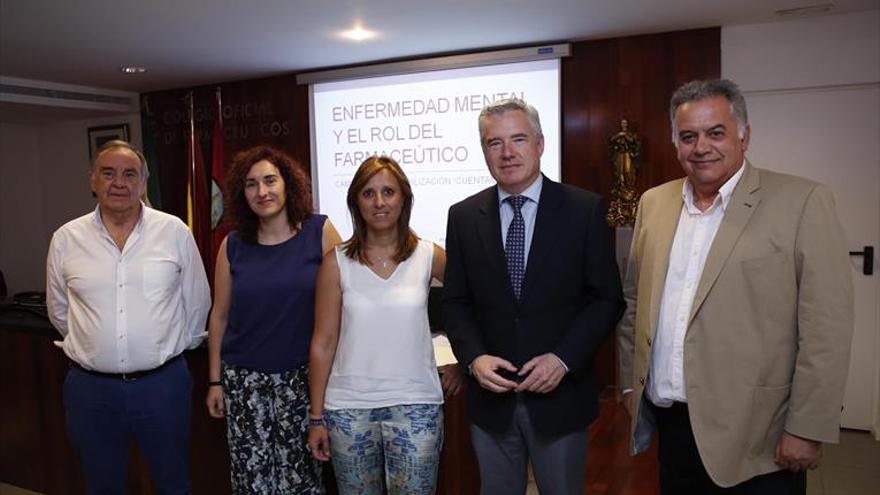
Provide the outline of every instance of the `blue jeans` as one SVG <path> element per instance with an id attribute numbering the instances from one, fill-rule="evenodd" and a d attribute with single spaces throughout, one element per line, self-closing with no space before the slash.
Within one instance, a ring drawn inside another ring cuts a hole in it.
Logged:
<path id="1" fill-rule="evenodd" d="M 389 495 L 404 494 L 433 494 L 436 487 L 437 473 L 443 439 L 443 421 L 442 404 L 413 404 L 370 409 L 353 409 L 325 410 L 324 415 L 330 440 L 331 458 L 340 494 L 381 495 L 384 487 Z"/>
<path id="2" fill-rule="evenodd" d="M 192 379 L 185 359 L 179 358 L 154 373 L 133 381 L 93 375 L 77 368 L 71 368 L 66 377 L 63 391 L 68 435 L 76 455 L 82 466 L 89 494 L 124 495 L 130 442 L 132 434 L 144 455 L 157 495 L 183 495 L 191 493 L 189 473 L 192 391 Z"/>

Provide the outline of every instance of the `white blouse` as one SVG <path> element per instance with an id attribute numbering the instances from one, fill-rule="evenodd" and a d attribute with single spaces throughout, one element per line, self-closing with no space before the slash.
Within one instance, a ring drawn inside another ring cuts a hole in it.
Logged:
<path id="1" fill-rule="evenodd" d="M 388 279 L 382 279 L 368 267 L 347 257 L 339 246 L 336 252 L 342 291 L 342 309 L 340 335 L 325 396 L 325 409 L 368 409 L 407 404 L 439 404 L 443 402 L 443 395 L 435 362 L 428 319 L 427 305 L 434 248 L 431 242 L 420 240 L 412 255 L 398 266 Z"/>

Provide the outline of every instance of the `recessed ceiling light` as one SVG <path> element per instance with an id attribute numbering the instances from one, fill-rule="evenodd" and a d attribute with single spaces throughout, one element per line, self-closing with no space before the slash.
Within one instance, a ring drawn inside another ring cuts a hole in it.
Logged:
<path id="1" fill-rule="evenodd" d="M 120 66 L 120 71 L 127 74 L 139 74 L 144 73 L 148 70 L 142 66 Z"/>
<path id="2" fill-rule="evenodd" d="M 805 16 L 826 14 L 834 10 L 834 5 L 830 3 L 820 4 L 794 8 L 777 10 L 775 12 L 776 15 L 782 17 L 801 17 Z"/>
<path id="3" fill-rule="evenodd" d="M 375 31 L 367 30 L 358 22 L 350 29 L 340 32 L 340 36 L 346 39 L 359 42 L 374 38 L 378 35 Z"/>

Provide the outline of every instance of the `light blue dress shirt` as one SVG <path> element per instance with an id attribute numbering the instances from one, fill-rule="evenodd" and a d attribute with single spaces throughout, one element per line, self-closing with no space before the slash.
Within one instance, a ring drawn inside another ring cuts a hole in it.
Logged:
<path id="1" fill-rule="evenodd" d="M 527 269 L 530 247 L 534 232 L 539 200 L 542 188 L 543 180 L 543 175 L 539 174 L 535 181 L 524 190 L 520 195 L 527 198 L 521 209 L 521 213 L 525 224 L 524 269 Z M 507 233 L 511 222 L 514 216 L 514 212 L 513 208 L 505 199 L 513 195 L 498 187 L 502 243 L 506 249 Z"/>

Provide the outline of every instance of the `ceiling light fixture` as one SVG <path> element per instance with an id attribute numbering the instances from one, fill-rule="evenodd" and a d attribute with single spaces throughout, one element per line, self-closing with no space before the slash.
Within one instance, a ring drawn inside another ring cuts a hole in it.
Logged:
<path id="1" fill-rule="evenodd" d="M 141 74 L 146 72 L 148 70 L 142 66 L 120 66 L 120 71 L 127 74 Z"/>
<path id="2" fill-rule="evenodd" d="M 830 3 L 826 3 L 795 8 L 777 10 L 773 13 L 780 17 L 800 17 L 825 14 L 829 13 L 834 10 L 834 5 Z"/>
<path id="3" fill-rule="evenodd" d="M 376 37 L 377 33 L 373 31 L 363 28 L 361 24 L 358 21 L 353 28 L 343 31 L 340 34 L 343 38 L 358 42 L 367 40 Z"/>

